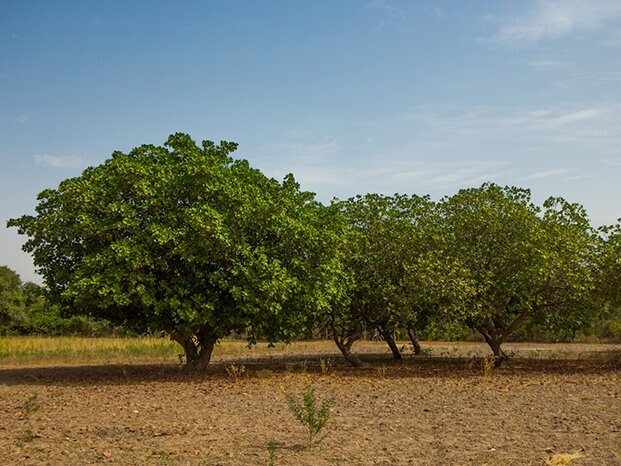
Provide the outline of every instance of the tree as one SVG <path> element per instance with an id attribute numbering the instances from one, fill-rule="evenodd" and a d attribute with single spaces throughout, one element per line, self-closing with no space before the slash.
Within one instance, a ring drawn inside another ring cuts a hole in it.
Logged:
<path id="1" fill-rule="evenodd" d="M 442 201 L 441 206 L 447 227 L 447 238 L 452 244 L 451 252 L 466 268 L 474 290 L 469 311 L 465 319 L 467 324 L 482 335 L 492 350 L 498 366 L 507 358 L 501 346 L 518 328 L 530 322 L 557 332 L 572 333 L 594 317 L 598 308 L 592 297 L 593 286 L 592 259 L 594 236 L 584 208 L 577 204 L 571 204 L 560 198 L 551 198 L 544 202 L 542 210 L 531 202 L 530 191 L 513 187 L 502 187 L 487 183 L 478 188 L 463 189 L 453 196 Z"/>
<path id="2" fill-rule="evenodd" d="M 415 349 L 421 350 L 416 335 L 416 328 L 423 323 L 429 314 L 435 312 L 437 306 L 446 294 L 439 298 L 437 284 L 442 282 L 438 276 L 446 277 L 449 271 L 442 260 L 441 237 L 435 204 L 427 197 L 398 195 L 390 196 L 368 194 L 355 197 L 337 204 L 349 225 L 349 235 L 344 247 L 346 248 L 345 261 L 354 278 L 347 309 L 341 309 L 339 325 L 342 343 L 351 342 L 359 333 L 362 322 L 372 326 L 388 344 L 395 359 L 401 359 L 401 353 L 395 341 L 394 332 L 399 328 L 406 329 Z"/>
<path id="3" fill-rule="evenodd" d="M 143 145 L 126 154 L 117 151 L 100 166 L 86 169 L 81 176 L 63 181 L 58 188 L 45 190 L 39 196 L 35 215 L 11 220 L 7 223 L 30 237 L 23 248 L 30 253 L 49 290 L 50 299 L 73 312 L 83 312 L 140 330 L 164 330 L 183 347 L 188 364 L 200 369 L 207 367 L 215 342 L 233 332 L 246 333 L 251 344 L 261 335 L 270 341 L 287 340 L 304 328 L 315 310 L 323 310 L 339 291 L 337 287 L 339 262 L 331 254 L 339 235 L 330 229 L 330 217 L 310 193 L 302 191 L 290 174 L 281 183 L 266 177 L 243 160 L 234 160 L 228 155 L 237 148 L 234 143 L 204 141 L 200 147 L 188 136 L 178 133 L 169 137 L 164 146 Z"/>
<path id="4" fill-rule="evenodd" d="M 621 223 L 602 227 L 599 230 L 599 239 L 597 253 L 597 290 L 599 298 L 610 306 L 617 307 L 621 306 Z"/>
<path id="5" fill-rule="evenodd" d="M 26 303 L 22 286 L 22 282 L 18 274 L 6 266 L 0 266 L 0 332 L 4 332 L 8 331 L 26 319 Z"/>

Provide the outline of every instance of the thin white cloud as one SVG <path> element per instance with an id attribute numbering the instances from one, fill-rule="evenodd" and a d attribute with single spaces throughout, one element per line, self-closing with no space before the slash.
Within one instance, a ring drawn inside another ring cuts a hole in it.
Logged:
<path id="1" fill-rule="evenodd" d="M 566 66 L 566 63 L 559 60 L 549 59 L 537 59 L 529 61 L 529 65 L 533 67 L 538 71 L 548 71 L 558 69 Z"/>
<path id="2" fill-rule="evenodd" d="M 453 148 L 458 149 L 471 140 L 481 143 L 497 144 L 503 141 L 513 141 L 523 146 L 542 147 L 554 145 L 558 151 L 559 146 L 587 146 L 600 154 L 617 153 L 621 143 L 621 103 L 609 102 L 596 102 L 586 106 L 578 106 L 574 104 L 559 105 L 555 107 L 532 109 L 484 107 L 472 109 L 454 108 L 439 109 L 423 108 L 416 109 L 409 118 L 409 124 L 419 135 L 419 143 L 423 141 L 428 145 L 433 144 L 435 149 L 441 144 L 447 149 Z"/>
<path id="3" fill-rule="evenodd" d="M 389 119 L 349 122 L 349 126 L 338 131 L 338 137 L 322 139 L 312 132 L 295 132 L 288 135 L 286 143 L 267 145 L 255 151 L 254 163 L 267 174 L 279 179 L 288 172 L 294 173 L 304 189 L 317 192 L 322 200 L 329 200 L 332 196 L 345 197 L 364 192 L 415 192 L 421 194 L 443 195 L 463 187 L 475 186 L 487 181 L 503 184 L 531 184 L 577 180 L 593 162 L 621 163 L 621 102 L 597 101 L 584 104 L 567 103 L 546 107 L 507 107 L 419 106 L 411 108 L 408 113 L 395 114 Z M 328 135 L 339 122 L 325 121 L 322 133 Z M 603 163 L 599 171 L 594 167 L 594 177 L 604 170 Z"/>
<path id="4" fill-rule="evenodd" d="M 405 14 L 403 10 L 384 0 L 373 0 L 366 5 L 366 8 L 374 9 L 378 9 L 384 12 L 388 17 L 397 18 L 401 18 L 401 19 L 405 18 Z"/>
<path id="5" fill-rule="evenodd" d="M 588 120 L 592 120 L 605 113 L 606 113 L 606 109 L 599 107 L 595 107 L 593 108 L 589 108 L 565 114 L 558 117 L 554 120 L 551 120 L 559 124 L 563 124 L 574 123 Z"/>
<path id="6" fill-rule="evenodd" d="M 29 119 L 27 114 L 20 114 L 19 115 L 9 116 L 4 115 L 0 115 L 0 123 L 14 123 L 23 124 L 27 123 Z"/>
<path id="7" fill-rule="evenodd" d="M 621 2 L 617 0 L 536 0 L 529 9 L 532 13 L 507 19 L 501 22 L 500 27 L 490 41 L 501 45 L 512 46 L 524 44 L 533 44 L 546 39 L 556 39 L 576 32 L 587 31 L 592 31 L 602 28 L 607 23 L 621 17 Z"/>
<path id="8" fill-rule="evenodd" d="M 332 139 L 318 142 L 306 142 L 302 140 L 272 144 L 266 146 L 260 149 L 258 155 L 252 158 L 254 162 L 269 176 L 280 180 L 286 173 L 293 173 L 296 179 L 302 184 L 304 189 L 317 189 L 322 186 L 339 182 L 338 175 L 332 165 L 332 161 L 342 148 L 338 141 Z M 300 132 L 299 138 L 305 137 L 304 132 Z"/>
<path id="9" fill-rule="evenodd" d="M 404 10 L 395 6 L 391 3 L 385 0 L 374 0 L 366 4 L 366 8 L 378 11 L 380 17 L 375 26 L 375 30 L 380 32 L 387 30 L 396 30 L 402 33 L 407 33 L 411 30 L 407 22 L 406 14 Z"/>
<path id="10" fill-rule="evenodd" d="M 556 168 L 558 169 L 553 169 L 542 171 L 538 171 L 531 174 L 522 178 L 522 179 L 527 180 L 539 179 L 544 178 L 557 177 L 570 174 L 570 170 L 565 168 Z"/>
<path id="11" fill-rule="evenodd" d="M 447 188 L 458 188 L 475 186 L 488 181 L 501 182 L 514 172 L 510 162 L 506 161 L 495 160 L 483 161 L 472 160 L 449 163 L 438 164 L 434 169 L 434 174 L 421 181 L 422 185 L 430 189 Z"/>
<path id="12" fill-rule="evenodd" d="M 586 180 L 592 178 L 593 175 L 589 173 L 585 173 L 583 174 L 571 175 L 564 178 L 564 180 L 569 181 L 573 181 Z"/>
<path id="13" fill-rule="evenodd" d="M 444 11 L 441 7 L 437 6 L 436 6 L 433 11 L 436 18 L 442 19 L 446 19 L 447 17 L 446 13 Z"/>
<path id="14" fill-rule="evenodd" d="M 45 154 L 41 155 L 34 155 L 34 161 L 37 166 L 49 167 L 56 168 L 81 168 L 86 166 L 86 162 L 84 158 L 79 156 L 71 155 L 60 156 L 54 155 Z"/>
<path id="15" fill-rule="evenodd" d="M 615 157 L 617 158 L 612 158 L 601 160 L 602 163 L 609 166 L 613 166 L 617 167 L 617 166 L 621 167 L 621 157 Z"/>

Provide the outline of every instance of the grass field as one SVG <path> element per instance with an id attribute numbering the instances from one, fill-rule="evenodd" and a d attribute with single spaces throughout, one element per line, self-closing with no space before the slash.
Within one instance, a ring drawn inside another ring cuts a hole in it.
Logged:
<path id="1" fill-rule="evenodd" d="M 39 362 L 56 362 L 103 361 L 110 360 L 115 361 L 135 358 L 168 360 L 177 356 L 179 352 L 178 345 L 168 339 L 147 337 L 133 338 L 94 338 L 72 337 L 37 337 L 28 336 L 24 337 L 0 337 L 0 364 Z"/>
<path id="2" fill-rule="evenodd" d="M 0 365 L 91 363 L 102 363 L 153 362 L 172 363 L 179 362 L 182 351 L 179 345 L 167 338 L 147 337 L 121 338 L 97 337 L 88 338 L 82 337 L 53 337 L 21 336 L 19 337 L 0 337 Z M 334 353 L 336 348 L 331 341 L 307 342 L 299 342 L 289 345 L 280 343 L 270 347 L 263 342 L 249 349 L 246 341 L 225 339 L 216 346 L 214 360 L 224 359 L 284 356 L 290 354 L 315 354 Z M 372 349 L 383 348 L 384 345 L 375 343 L 370 345 Z M 359 348 L 369 350 L 369 344 L 363 345 Z"/>
<path id="3" fill-rule="evenodd" d="M 118 338 L 102 337 L 48 337 L 26 336 L 24 337 L 0 337 L 0 365 L 87 363 L 106 363 L 151 362 L 173 363 L 179 362 L 182 351 L 179 345 L 167 338 L 149 337 Z M 251 360 L 255 358 L 267 358 L 317 356 L 341 357 L 334 343 L 328 340 L 316 341 L 304 341 L 287 344 L 280 343 L 270 347 L 265 343 L 260 343 L 249 349 L 245 341 L 225 339 L 216 346 L 214 353 L 214 361 L 225 360 Z M 522 359 L 574 359 L 599 357 L 604 358 L 621 352 L 621 344 L 580 344 L 508 343 L 503 346 L 509 354 Z M 424 352 L 423 357 L 471 358 L 484 357 L 490 353 L 486 344 L 475 342 L 423 342 Z M 381 341 L 361 341 L 354 344 L 354 350 L 362 355 L 369 354 L 379 355 L 388 354 L 388 347 Z M 412 356 L 408 341 L 399 342 L 405 357 Z"/>

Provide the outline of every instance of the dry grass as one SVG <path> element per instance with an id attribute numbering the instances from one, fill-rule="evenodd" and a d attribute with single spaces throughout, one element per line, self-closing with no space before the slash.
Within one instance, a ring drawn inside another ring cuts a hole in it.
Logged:
<path id="1" fill-rule="evenodd" d="M 0 337 L 0 364 L 12 366 L 33 363 L 59 364 L 74 363 L 114 363 L 131 361 L 140 362 L 145 361 L 175 363 L 180 362 L 181 346 L 167 338 L 149 337 L 120 338 L 102 337 L 87 338 L 83 337 L 57 337 L 21 336 L 19 337 Z M 337 354 L 336 346 L 330 341 L 306 342 L 298 342 L 289 345 L 280 343 L 270 347 L 265 343 L 260 343 L 250 349 L 245 341 L 225 339 L 218 344 L 214 352 L 214 360 L 250 359 L 258 357 L 274 358 L 279 357 L 311 355 L 315 356 L 324 354 L 330 356 Z M 377 349 L 385 347 L 381 343 L 371 345 Z"/>
<path id="2" fill-rule="evenodd" d="M 150 337 L 124 338 L 112 338 L 108 337 L 94 338 L 72 337 L 47 337 L 28 336 L 24 337 L 0 337 L 0 362 L 6 364 L 25 363 L 34 361 L 57 362 L 70 362 L 91 361 L 102 362 L 124 360 L 128 358 L 151 359 L 159 360 L 173 358 L 177 358 L 179 351 L 176 344 L 167 339 Z"/>
<path id="3" fill-rule="evenodd" d="M 570 464 L 574 461 L 585 457 L 581 452 L 576 452 L 574 453 L 563 453 L 555 454 L 547 458 L 543 463 L 547 466 L 558 466 Z"/>
<path id="4" fill-rule="evenodd" d="M 145 362 L 179 363 L 181 348 L 167 338 L 148 337 L 126 338 L 41 337 L 24 337 L 0 337 L 0 365 L 11 366 L 43 363 L 47 365 L 74 363 L 105 364 L 110 363 Z M 319 360 L 322 372 L 331 372 L 333 363 L 341 360 L 341 355 L 331 340 L 295 342 L 291 344 L 279 343 L 271 347 L 262 342 L 249 349 L 244 340 L 223 339 L 214 349 L 213 361 L 248 361 L 258 358 L 284 360 L 292 356 L 301 361 L 306 357 Z M 507 350 L 517 357 L 527 359 L 566 359 L 570 358 L 587 359 L 608 357 L 615 352 L 621 355 L 621 345 L 547 344 L 516 343 L 505 345 Z M 424 342 L 425 355 L 416 358 L 438 357 L 443 358 L 469 358 L 473 361 L 482 361 L 490 353 L 486 343 L 458 342 Z M 386 344 L 380 341 L 362 341 L 356 343 L 354 350 L 359 354 L 385 354 L 389 359 L 390 353 Z M 490 376 L 493 369 L 482 367 L 483 374 Z"/>

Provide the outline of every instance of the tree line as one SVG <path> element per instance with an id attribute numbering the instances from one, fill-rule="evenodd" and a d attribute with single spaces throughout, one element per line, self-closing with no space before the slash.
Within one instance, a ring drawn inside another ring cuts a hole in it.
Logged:
<path id="1" fill-rule="evenodd" d="M 570 335 L 592 325 L 620 304 L 621 225 L 593 228 L 583 207 L 555 196 L 538 205 L 533 202 L 529 190 L 486 183 L 434 201 L 427 196 L 366 194 L 322 205 L 289 174 L 281 182 L 267 177 L 244 161 L 232 158 L 236 143 L 194 142 L 188 135 L 176 133 L 163 146 L 143 145 L 127 153 L 115 152 L 104 163 L 39 194 L 35 214 L 9 220 L 8 224 L 29 237 L 23 249 L 30 253 L 45 282 L 48 299 L 66 313 L 88 314 L 137 331 L 164 331 L 183 348 L 188 364 L 200 369 L 207 367 L 216 341 L 231 334 L 244 334 L 251 345 L 260 339 L 285 342 L 318 329 L 329 332 L 345 358 L 354 365 L 361 364 L 352 346 L 371 327 L 386 341 L 396 359 L 402 358 L 394 332 L 405 332 L 418 350 L 418 333 L 427 327 L 466 326 L 482 335 L 500 365 L 506 358 L 501 345 L 521 330 L 534 326 L 561 335 Z"/>
<path id="2" fill-rule="evenodd" d="M 92 336 L 121 336 L 129 333 L 121 326 L 115 326 L 108 320 L 91 318 L 86 314 L 81 315 L 64 313 L 60 307 L 46 299 L 46 289 L 32 282 L 23 282 L 17 273 L 6 266 L 0 266 L 0 335 L 35 335 L 56 336 L 69 335 Z"/>

